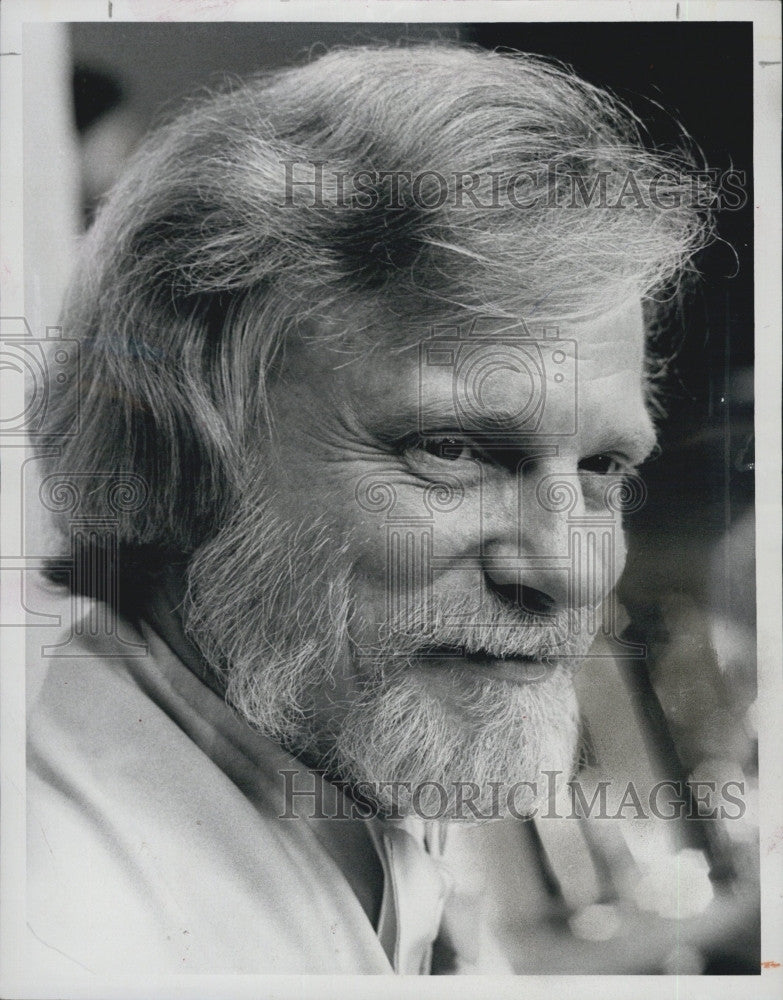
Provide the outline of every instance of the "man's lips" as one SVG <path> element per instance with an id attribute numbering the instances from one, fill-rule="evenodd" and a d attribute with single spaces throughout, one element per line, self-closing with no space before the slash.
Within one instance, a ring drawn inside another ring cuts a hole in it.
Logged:
<path id="1" fill-rule="evenodd" d="M 529 683 L 543 680 L 550 676 L 554 667 L 553 661 L 528 655 L 497 656 L 484 650 L 468 651 L 463 647 L 445 644 L 440 644 L 423 647 L 416 652 L 416 659 L 424 660 L 428 668 L 451 668 L 457 670 L 470 670 L 476 677 L 484 676 L 516 683 Z"/>

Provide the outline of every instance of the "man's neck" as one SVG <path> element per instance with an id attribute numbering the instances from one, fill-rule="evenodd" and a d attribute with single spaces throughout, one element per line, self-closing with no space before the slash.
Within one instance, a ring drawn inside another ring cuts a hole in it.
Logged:
<path id="1" fill-rule="evenodd" d="M 225 686 L 218 674 L 209 664 L 197 647 L 186 635 L 183 617 L 183 603 L 186 590 L 184 570 L 180 564 L 172 564 L 162 571 L 141 610 L 141 615 L 154 629 L 183 663 L 205 684 L 221 697 L 225 697 Z"/>

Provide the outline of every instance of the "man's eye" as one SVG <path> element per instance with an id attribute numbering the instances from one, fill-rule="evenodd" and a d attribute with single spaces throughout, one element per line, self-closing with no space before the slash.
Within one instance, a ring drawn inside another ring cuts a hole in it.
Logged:
<path id="1" fill-rule="evenodd" d="M 447 461 L 465 460 L 474 456 L 474 448 L 462 438 L 455 436 L 442 436 L 440 437 L 420 438 L 416 443 L 417 447 L 428 454 Z"/>
<path id="2" fill-rule="evenodd" d="M 580 461 L 578 467 L 579 471 L 585 472 L 597 475 L 605 475 L 621 473 L 627 470 L 627 465 L 615 456 L 608 454 L 596 454 Z"/>

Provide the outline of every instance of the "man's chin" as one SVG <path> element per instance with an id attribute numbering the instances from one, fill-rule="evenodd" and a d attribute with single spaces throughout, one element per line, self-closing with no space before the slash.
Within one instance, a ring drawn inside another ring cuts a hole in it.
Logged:
<path id="1" fill-rule="evenodd" d="M 415 666 L 363 702 L 360 712 L 350 712 L 334 742 L 333 761 L 337 773 L 383 813 L 393 816 L 413 815 L 425 820 L 478 821 L 513 817 L 524 818 L 546 801 L 552 781 L 564 782 L 572 776 L 580 727 L 571 671 L 561 665 L 549 666 L 545 675 L 534 682 L 477 672 L 460 666 L 440 669 Z"/>

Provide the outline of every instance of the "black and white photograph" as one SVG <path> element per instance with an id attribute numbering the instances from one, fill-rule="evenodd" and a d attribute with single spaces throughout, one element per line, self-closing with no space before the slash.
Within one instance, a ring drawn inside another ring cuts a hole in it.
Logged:
<path id="1" fill-rule="evenodd" d="M 447 996 L 765 998 L 783 996 L 783 695 L 781 623 L 780 8 L 774 2 L 408 2 L 354 4 L 68 0 L 60 5 L 9 0 L 2 8 L 2 403 L 0 996 L 14 998 Z"/>

